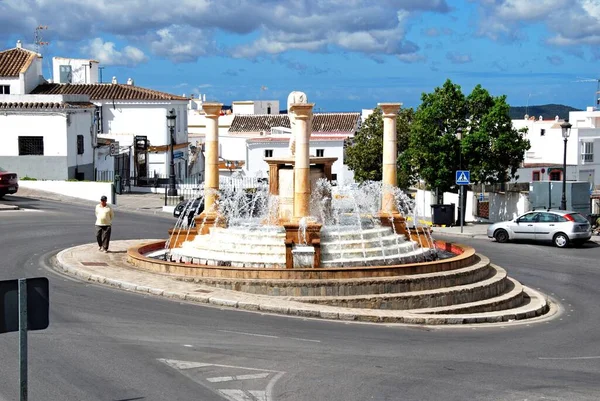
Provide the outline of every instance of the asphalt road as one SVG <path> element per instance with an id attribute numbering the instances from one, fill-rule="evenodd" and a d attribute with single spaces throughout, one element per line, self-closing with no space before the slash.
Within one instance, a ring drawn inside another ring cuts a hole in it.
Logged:
<path id="1" fill-rule="evenodd" d="M 557 249 L 549 246 L 529 244 L 499 244 L 486 240 L 456 239 L 474 247 L 508 270 L 510 276 L 557 299 L 565 309 L 553 320 L 516 326 L 431 328 L 335 322 L 270 315 L 177 302 L 157 297 L 139 295 L 76 281 L 48 269 L 49 258 L 63 248 L 94 241 L 93 203 L 71 204 L 6 197 L 28 211 L 0 212 L 0 280 L 46 275 L 50 280 L 51 302 L 50 328 L 29 333 L 29 400 L 80 400 L 279 400 L 348 400 L 600 400 L 600 355 L 599 328 L 600 247 L 591 244 L 581 249 Z M 113 239 L 162 238 L 173 223 L 173 218 L 118 212 L 113 230 Z M 0 401 L 18 400 L 18 333 L 0 334 Z"/>

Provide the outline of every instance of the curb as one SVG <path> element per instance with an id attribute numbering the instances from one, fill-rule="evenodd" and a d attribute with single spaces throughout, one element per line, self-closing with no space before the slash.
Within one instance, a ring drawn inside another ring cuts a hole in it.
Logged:
<path id="1" fill-rule="evenodd" d="M 312 304 L 307 304 L 297 301 L 282 300 L 257 296 L 258 302 L 240 298 L 238 294 L 233 294 L 229 299 L 225 295 L 227 290 L 215 288 L 215 294 L 200 294 L 188 292 L 172 291 L 105 277 L 95 274 L 84 273 L 75 266 L 67 264 L 63 257 L 71 249 L 66 249 L 61 251 L 52 258 L 50 262 L 55 269 L 88 282 L 92 282 L 128 291 L 159 296 L 172 299 L 178 299 L 198 303 L 256 312 L 256 311 L 298 317 L 345 321 L 375 323 L 389 323 L 396 324 L 463 327 L 468 324 L 503 324 L 528 323 L 540 319 L 544 320 L 552 317 L 556 313 L 546 313 L 536 317 L 530 316 L 531 312 L 526 316 L 510 315 L 492 314 L 486 316 L 454 315 L 445 316 L 420 314 L 397 310 L 342 309 L 328 306 L 324 309 Z M 523 321 L 518 320 L 526 317 L 531 319 Z"/>

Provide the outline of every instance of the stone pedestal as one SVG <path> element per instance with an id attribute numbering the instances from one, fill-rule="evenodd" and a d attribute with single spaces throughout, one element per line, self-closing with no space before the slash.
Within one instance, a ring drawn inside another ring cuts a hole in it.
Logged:
<path id="1" fill-rule="evenodd" d="M 311 246 L 315 249 L 313 267 L 318 269 L 321 265 L 321 255 L 320 232 L 322 225 L 315 223 L 308 223 L 306 226 L 305 235 L 300 230 L 300 223 L 296 222 L 289 222 L 283 224 L 286 234 L 285 244 L 286 248 L 286 268 L 290 269 L 294 268 L 292 249 L 295 244 L 305 244 Z"/>
<path id="2" fill-rule="evenodd" d="M 395 233 L 400 235 L 404 235 L 407 240 L 411 240 L 409 233 L 407 229 L 405 219 L 403 215 L 397 212 L 393 213 L 386 213 L 380 212 L 379 216 L 381 223 L 384 226 L 391 227 Z"/>
<path id="3" fill-rule="evenodd" d="M 184 241 L 192 241 L 198 234 L 197 228 L 191 228 L 188 232 L 188 228 L 176 228 L 168 230 L 170 240 L 169 243 L 169 249 L 175 248 L 179 248 Z"/>
<path id="4" fill-rule="evenodd" d="M 205 235 L 209 233 L 211 227 L 221 227 L 225 226 L 222 223 L 224 220 L 220 218 L 220 216 L 216 213 L 204 212 L 194 218 L 196 228 L 198 235 Z"/>

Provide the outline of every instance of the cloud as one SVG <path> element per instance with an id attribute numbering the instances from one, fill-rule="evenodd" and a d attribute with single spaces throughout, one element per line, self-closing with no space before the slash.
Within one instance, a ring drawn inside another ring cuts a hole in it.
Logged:
<path id="1" fill-rule="evenodd" d="M 46 23 L 50 27 L 45 34 L 47 40 L 65 42 L 78 47 L 87 46 L 80 38 L 105 38 L 110 35 L 118 46 L 129 46 L 134 49 L 141 49 L 176 62 L 192 62 L 201 57 L 216 53 L 248 58 L 279 54 L 292 50 L 327 53 L 334 48 L 367 55 L 400 55 L 418 53 L 419 49 L 416 44 L 406 39 L 406 25 L 422 12 L 445 13 L 452 11 L 447 0 L 378 0 L 330 0 L 308 1 L 286 0 L 262 0 L 258 6 L 256 0 L 236 0 L 233 5 L 225 5 L 217 0 L 180 0 L 167 6 L 162 0 L 95 1 L 59 0 L 2 0 L 0 4 L 0 41 L 16 36 L 31 37 L 31 27 Z M 230 48 L 217 41 L 217 34 L 223 34 L 237 44 Z M 129 54 L 130 58 L 135 59 L 135 54 Z M 104 49 L 105 54 L 112 51 Z"/>
<path id="2" fill-rule="evenodd" d="M 89 41 L 87 45 L 84 45 L 81 49 L 82 52 L 92 58 L 97 59 L 101 64 L 112 65 L 133 66 L 147 61 L 148 59 L 144 53 L 138 48 L 131 46 L 126 46 L 120 51 L 115 48 L 115 43 L 111 42 L 105 42 L 100 38 L 96 38 Z"/>
<path id="3" fill-rule="evenodd" d="M 446 54 L 446 58 L 450 61 L 455 64 L 460 64 L 471 63 L 472 59 L 470 54 L 463 54 L 456 52 L 449 52 Z"/>
<path id="4" fill-rule="evenodd" d="M 564 62 L 563 58 L 559 56 L 555 55 L 551 55 L 553 56 L 547 56 L 546 59 L 553 65 L 562 65 Z"/>
<path id="5" fill-rule="evenodd" d="M 513 40 L 521 38 L 525 33 L 519 29 L 526 25 L 522 22 L 530 22 L 544 24 L 549 33 L 545 41 L 550 45 L 563 47 L 581 45 L 593 46 L 600 45 L 600 3 L 596 0 L 539 0 L 533 1 L 511 0 L 483 0 L 478 3 L 480 16 L 478 33 L 494 40 Z"/>

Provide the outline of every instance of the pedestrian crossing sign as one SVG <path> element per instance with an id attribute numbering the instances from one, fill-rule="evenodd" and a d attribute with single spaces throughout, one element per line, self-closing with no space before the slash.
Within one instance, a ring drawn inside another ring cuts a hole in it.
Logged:
<path id="1" fill-rule="evenodd" d="M 470 171 L 466 170 L 457 170 L 456 173 L 456 184 L 459 185 L 469 185 L 470 183 Z"/>

